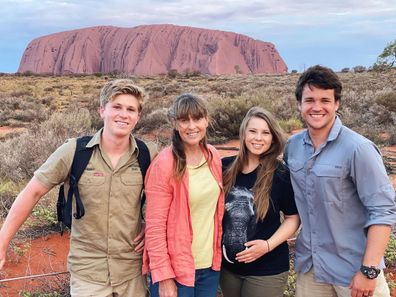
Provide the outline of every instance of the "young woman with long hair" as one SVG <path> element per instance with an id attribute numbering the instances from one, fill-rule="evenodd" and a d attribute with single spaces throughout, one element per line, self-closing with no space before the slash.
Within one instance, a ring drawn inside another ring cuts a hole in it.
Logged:
<path id="1" fill-rule="evenodd" d="M 147 197 L 145 246 L 143 272 L 150 271 L 151 281 L 150 290 L 151 296 L 170 297 L 216 297 L 221 265 L 221 246 L 222 220 L 224 209 L 224 193 L 222 185 L 222 176 L 221 161 L 218 153 L 212 146 L 207 144 L 206 132 L 209 120 L 207 109 L 203 100 L 196 96 L 189 94 L 184 94 L 175 99 L 168 114 L 173 127 L 172 138 L 172 145 L 161 152 L 151 164 L 146 176 L 145 185 L 145 192 Z"/>
<path id="2" fill-rule="evenodd" d="M 240 149 L 237 156 L 223 158 L 223 178 L 226 197 L 225 202 L 225 212 L 223 222 L 223 260 L 220 284 L 224 297 L 282 297 L 287 281 L 289 266 L 288 246 L 286 240 L 298 229 L 299 221 L 288 170 L 279 159 L 285 144 L 285 138 L 281 129 L 271 113 L 259 107 L 253 107 L 247 113 L 240 126 Z M 284 217 L 281 221 L 281 211 Z"/>

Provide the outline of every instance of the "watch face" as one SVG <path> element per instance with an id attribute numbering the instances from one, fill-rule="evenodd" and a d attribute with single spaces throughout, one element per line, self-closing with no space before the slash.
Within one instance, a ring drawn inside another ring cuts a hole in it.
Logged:
<path id="1" fill-rule="evenodd" d="M 367 278 L 371 279 L 375 279 L 378 275 L 380 271 L 381 270 L 374 268 L 376 267 L 362 267 L 361 271 Z"/>
<path id="2" fill-rule="evenodd" d="M 367 273 L 367 277 L 371 279 L 372 279 L 376 278 L 378 274 L 376 270 L 373 268 L 369 268 L 371 269 L 368 269 Z"/>

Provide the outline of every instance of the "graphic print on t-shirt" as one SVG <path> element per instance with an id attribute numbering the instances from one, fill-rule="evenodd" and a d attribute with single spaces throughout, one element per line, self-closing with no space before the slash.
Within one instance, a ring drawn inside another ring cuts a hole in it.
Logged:
<path id="1" fill-rule="evenodd" d="M 247 248 L 243 245 L 254 236 L 256 227 L 256 217 L 254 209 L 253 192 L 245 187 L 234 186 L 228 194 L 225 206 L 225 212 L 223 220 L 223 240 L 222 245 L 224 258 L 230 263 L 234 263 L 236 254 L 246 249 Z"/>

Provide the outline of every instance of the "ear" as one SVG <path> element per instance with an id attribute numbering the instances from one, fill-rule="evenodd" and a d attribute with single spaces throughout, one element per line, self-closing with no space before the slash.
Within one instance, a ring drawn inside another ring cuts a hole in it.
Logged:
<path id="1" fill-rule="evenodd" d="M 104 112 L 105 108 L 102 106 L 100 106 L 99 109 L 99 114 L 102 119 L 104 119 Z"/>
<path id="2" fill-rule="evenodd" d="M 335 109 L 337 112 L 340 106 L 340 100 L 336 100 L 335 103 Z"/>
<path id="3" fill-rule="evenodd" d="M 297 101 L 297 108 L 300 113 L 301 111 L 301 101 Z"/>

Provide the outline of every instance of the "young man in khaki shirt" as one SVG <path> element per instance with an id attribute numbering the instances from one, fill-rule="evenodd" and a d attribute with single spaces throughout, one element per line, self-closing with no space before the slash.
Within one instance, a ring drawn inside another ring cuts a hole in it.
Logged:
<path id="1" fill-rule="evenodd" d="M 144 243 L 144 235 L 141 222 L 141 203 L 140 196 L 143 185 L 143 180 L 137 158 L 139 152 L 134 138 L 131 133 L 140 117 L 145 93 L 130 80 L 122 79 L 108 82 L 103 88 L 100 95 L 100 114 L 105 126 L 96 133 L 86 146 L 94 148 L 89 162 L 78 183 L 79 192 L 85 208 L 85 215 L 79 220 L 73 219 L 70 249 L 68 259 L 68 267 L 70 274 L 71 295 L 80 297 L 91 296 L 99 297 L 118 296 L 145 297 L 146 293 L 145 281 L 141 274 L 142 254 Z M 55 186 L 65 181 L 65 190 L 67 194 L 70 171 L 76 146 L 76 139 L 71 139 L 58 148 L 34 174 L 34 176 L 16 199 L 0 231 L 0 270 L 3 267 L 9 242 L 26 219 L 39 199 Z M 151 159 L 156 153 L 156 148 L 149 144 L 149 148 Z"/>

